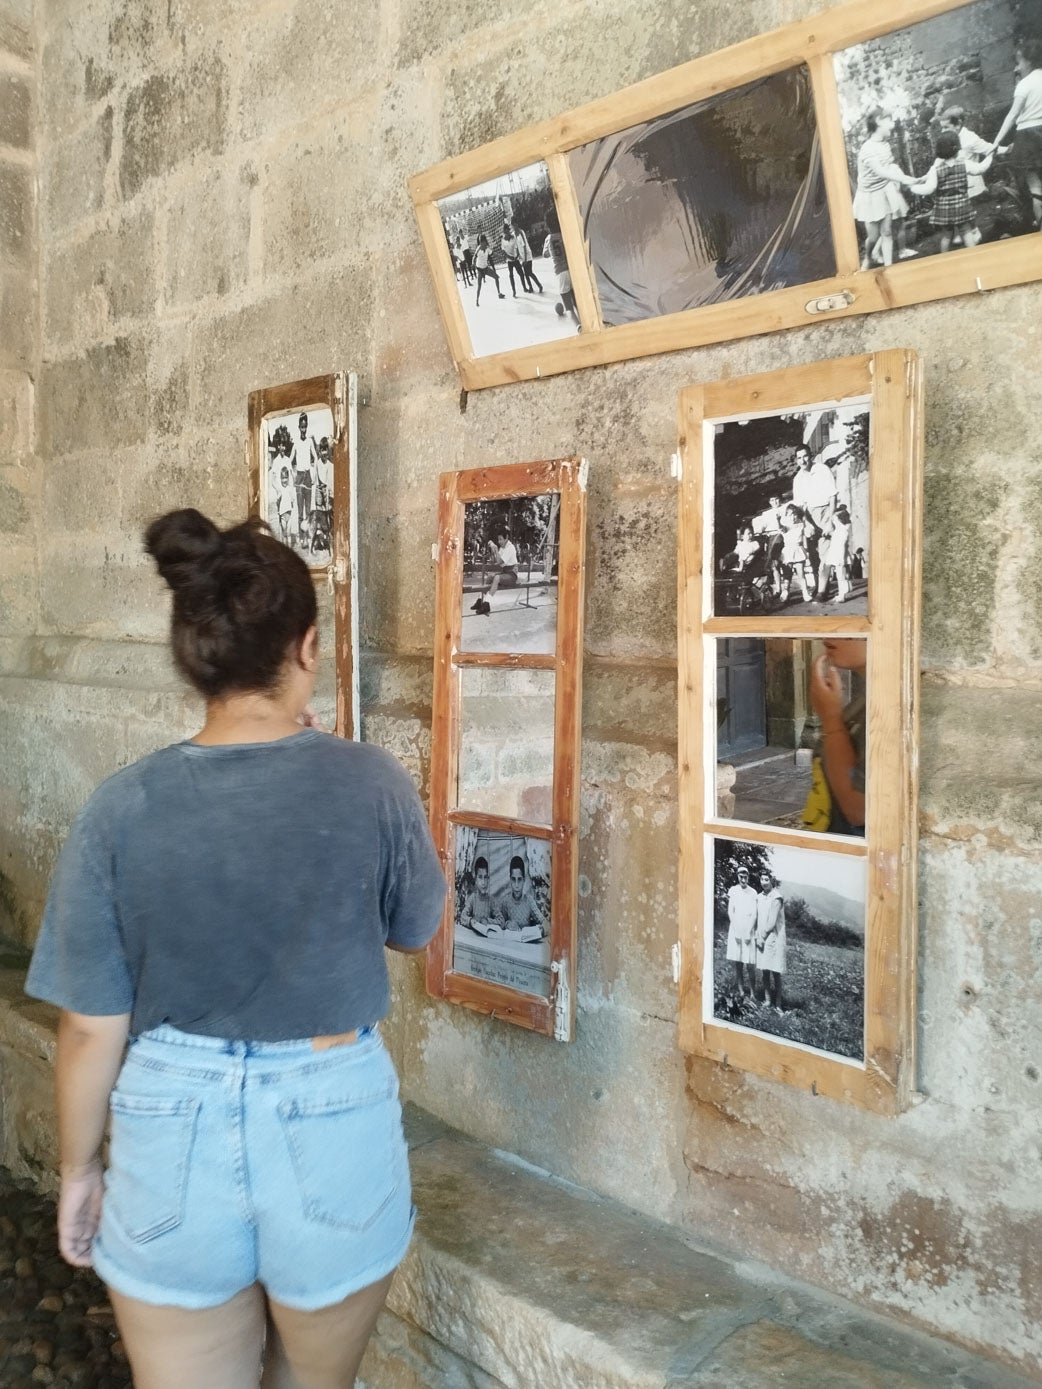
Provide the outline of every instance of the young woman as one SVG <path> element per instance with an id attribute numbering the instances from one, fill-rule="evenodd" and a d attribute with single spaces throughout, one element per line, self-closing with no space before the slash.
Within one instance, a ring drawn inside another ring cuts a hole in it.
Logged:
<path id="1" fill-rule="evenodd" d="M 1032 220 L 1035 228 L 1042 228 L 1042 38 L 1024 38 L 1017 46 L 1015 57 L 1018 77 L 1011 106 L 991 147 L 993 151 L 1001 146 L 1009 130 L 1015 127 L 1013 146 L 1009 158 L 1027 190 L 1030 199 Z"/>
<path id="2" fill-rule="evenodd" d="M 758 966 L 762 976 L 765 1003 L 781 1014 L 784 1010 L 782 1000 L 782 981 L 786 968 L 786 924 L 783 897 L 771 873 L 764 870 L 760 877 L 760 889 L 757 895 L 755 940 Z"/>
<path id="3" fill-rule="evenodd" d="M 390 1003 L 384 949 L 422 951 L 441 913 L 445 886 L 418 795 L 398 762 L 373 746 L 335 739 L 308 725 L 317 661 L 315 586 L 303 560 L 254 520 L 222 532 L 196 510 L 161 517 L 148 528 L 145 545 L 173 593 L 172 646 L 176 664 L 206 702 L 205 724 L 193 738 L 155 752 L 103 782 L 73 825 L 56 872 L 26 987 L 60 1007 L 57 1072 L 61 1181 L 57 1229 L 62 1255 L 75 1266 L 93 1264 L 108 1286 L 137 1389 L 255 1389 L 266 1338 L 265 1386 L 336 1389 L 351 1385 L 393 1273 L 409 1242 L 413 1218 L 396 1077 L 376 1027 Z M 99 1153 L 109 1107 L 112 1118 L 109 1170 L 103 1182 Z"/>
<path id="4" fill-rule="evenodd" d="M 869 270 L 876 248 L 883 265 L 890 265 L 893 261 L 893 219 L 907 212 L 907 206 L 897 186 L 913 182 L 893 161 L 889 139 L 893 126 L 892 117 L 882 112 L 872 112 L 866 118 L 867 138 L 859 150 L 857 160 L 857 186 L 853 202 L 853 215 L 866 228 L 861 267 Z"/>

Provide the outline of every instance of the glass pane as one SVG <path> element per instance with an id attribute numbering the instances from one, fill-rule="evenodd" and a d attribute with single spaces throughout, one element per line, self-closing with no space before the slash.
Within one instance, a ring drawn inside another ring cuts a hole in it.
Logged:
<path id="1" fill-rule="evenodd" d="M 541 161 L 444 198 L 437 202 L 455 274 L 457 287 L 475 358 L 492 355 L 576 335 L 580 324 L 547 166 Z"/>
<path id="2" fill-rule="evenodd" d="M 867 719 L 865 695 L 867 644 L 863 638 L 828 637 L 822 641 L 751 638 L 716 641 L 716 722 L 717 756 L 709 802 L 718 817 L 825 833 L 864 835 L 867 758 Z M 823 722 L 834 727 L 827 739 L 822 736 Z"/>
<path id="3" fill-rule="evenodd" d="M 864 989 L 866 897 L 866 858 L 824 851 L 717 838 L 708 840 L 707 910 L 713 922 L 711 945 L 707 939 L 704 979 L 706 1013 L 719 1022 L 801 1044 L 845 1059 L 864 1059 Z"/>
<path id="4" fill-rule="evenodd" d="M 550 952 L 551 892 L 551 841 L 459 825 L 455 827 L 456 854 L 453 971 L 547 998 L 551 988 Z"/>
<path id="5" fill-rule="evenodd" d="M 801 67 L 784 71 L 610 135 L 572 151 L 569 158 L 605 326 L 631 323 L 833 276 L 835 264 L 809 74 Z"/>
<path id="6" fill-rule="evenodd" d="M 467 502 L 465 509 L 463 557 L 461 649 L 466 652 L 482 652 L 555 654 L 557 621 L 560 493 L 550 492 L 538 496 Z"/>
<path id="7" fill-rule="evenodd" d="M 535 824 L 551 825 L 554 741 L 554 675 L 553 671 L 466 668 L 461 672 L 462 686 L 458 807 Z"/>
<path id="8" fill-rule="evenodd" d="M 333 452 L 336 439 L 331 409 L 321 406 L 265 417 L 261 424 L 260 456 L 261 462 L 260 497 L 261 515 L 276 536 L 292 547 L 312 567 L 324 567 L 331 561 L 333 526 Z"/>
<path id="9" fill-rule="evenodd" d="M 868 401 L 857 400 L 781 413 L 707 422 L 705 433 L 705 468 L 712 490 L 713 611 L 715 615 L 867 615 L 870 521 L 869 498 L 870 408 Z"/>
<path id="10" fill-rule="evenodd" d="M 1038 7 L 1011 0 L 981 0 L 837 53 L 834 64 L 863 269 L 1032 233 L 1042 218 L 1042 197 L 1038 197 L 1042 167 L 1042 57 L 1038 47 Z M 1035 38 L 1019 44 L 1031 8 L 1035 13 Z M 1005 125 L 1003 143 L 993 152 L 990 146 Z"/>

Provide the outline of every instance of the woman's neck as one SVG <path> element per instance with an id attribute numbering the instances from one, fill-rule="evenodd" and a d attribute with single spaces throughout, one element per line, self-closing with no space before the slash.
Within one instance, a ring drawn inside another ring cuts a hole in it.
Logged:
<path id="1" fill-rule="evenodd" d="M 244 744 L 276 741 L 300 732 L 303 726 L 292 706 L 293 701 L 283 696 L 245 693 L 207 702 L 205 725 L 190 741 L 202 745 Z"/>

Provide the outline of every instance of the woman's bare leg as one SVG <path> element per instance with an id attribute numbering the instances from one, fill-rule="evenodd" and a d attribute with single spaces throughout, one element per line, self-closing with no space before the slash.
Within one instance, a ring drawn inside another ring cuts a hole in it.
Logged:
<path id="1" fill-rule="evenodd" d="M 257 1389 L 265 1326 L 265 1304 L 262 1290 L 255 1284 L 219 1306 L 197 1310 L 147 1304 L 108 1289 L 120 1334 L 132 1370 L 135 1389 L 240 1389 Z"/>
<path id="2" fill-rule="evenodd" d="M 355 1384 L 356 1376 L 378 1316 L 384 1305 L 394 1273 L 335 1304 L 315 1311 L 295 1310 L 273 1301 L 269 1301 L 269 1336 L 261 1389 L 348 1389 Z"/>

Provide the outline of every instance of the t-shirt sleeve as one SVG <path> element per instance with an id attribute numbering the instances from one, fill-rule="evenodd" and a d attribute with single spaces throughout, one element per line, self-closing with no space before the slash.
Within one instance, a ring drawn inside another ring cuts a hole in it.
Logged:
<path id="1" fill-rule="evenodd" d="M 52 882 L 41 928 L 26 981 L 26 993 L 73 1012 L 94 1016 L 113 1016 L 132 1012 L 134 997 L 133 985 L 118 923 L 111 856 L 97 836 L 88 807 L 75 822 L 59 858 Z"/>
<path id="2" fill-rule="evenodd" d="M 404 803 L 399 820 L 401 837 L 396 856 L 392 858 L 390 872 L 383 896 L 387 944 L 411 948 L 424 947 L 434 935 L 442 914 L 447 887 L 420 798 L 410 782 L 403 792 Z"/>

